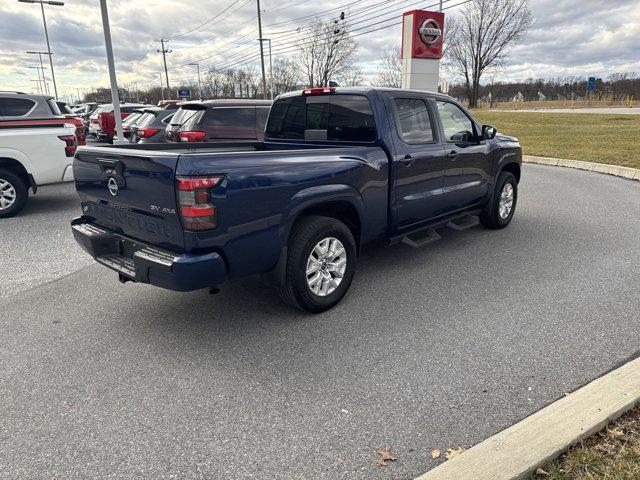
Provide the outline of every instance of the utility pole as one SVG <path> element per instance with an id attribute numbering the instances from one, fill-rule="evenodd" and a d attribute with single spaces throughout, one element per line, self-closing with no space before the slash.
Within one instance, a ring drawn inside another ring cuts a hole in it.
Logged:
<path id="1" fill-rule="evenodd" d="M 439 0 L 439 11 L 441 12 L 443 9 L 443 0 Z"/>
<path id="2" fill-rule="evenodd" d="M 64 6 L 64 2 L 55 0 L 18 0 L 19 2 L 24 3 L 39 3 L 41 6 L 42 15 L 43 19 L 45 36 L 47 45 L 47 53 L 49 56 L 50 66 L 52 73 L 52 79 L 54 87 L 54 94 L 57 99 L 58 93 L 52 59 L 52 55 L 50 45 L 44 7 L 44 3 L 53 6 Z"/>
<path id="3" fill-rule="evenodd" d="M 161 44 L 161 49 L 157 49 L 157 52 L 162 53 L 166 80 L 167 89 L 168 93 L 168 98 L 171 99 L 171 91 L 169 81 L 167 65 L 166 60 L 166 53 L 170 53 L 173 51 L 165 49 L 165 41 L 169 42 L 163 38 L 159 39 L 161 40 L 155 40 Z"/>
<path id="4" fill-rule="evenodd" d="M 266 79 L 264 57 L 262 31 L 261 17 L 260 0 L 256 0 L 257 2 L 258 26 L 259 33 L 260 55 L 261 65 L 262 79 L 263 99 L 266 99 L 267 94 L 266 83 Z"/>
<path id="5" fill-rule="evenodd" d="M 272 101 L 274 96 L 273 79 L 272 58 L 272 56 L 271 39 L 270 39 L 264 38 L 266 39 L 262 39 L 259 41 L 267 41 L 269 45 L 269 58 L 270 86 L 270 97 Z"/>
<path id="6" fill-rule="evenodd" d="M 193 66 L 194 64 L 197 68 L 198 87 L 198 91 L 199 99 L 202 100 L 201 78 L 200 76 L 199 63 L 195 62 L 187 64 Z"/>
<path id="7" fill-rule="evenodd" d="M 111 93 L 114 110 L 114 116 L 116 127 L 116 134 L 118 142 L 123 142 L 124 138 L 122 126 L 122 122 L 119 97 L 117 83 L 110 30 L 107 5 L 106 0 L 100 0 L 101 11 L 107 57 L 108 67 L 110 79 Z"/>

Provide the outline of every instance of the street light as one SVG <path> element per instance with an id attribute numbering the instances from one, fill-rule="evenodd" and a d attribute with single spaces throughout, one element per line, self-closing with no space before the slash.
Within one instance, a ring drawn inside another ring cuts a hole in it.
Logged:
<path id="1" fill-rule="evenodd" d="M 199 98 L 201 101 L 202 99 L 201 81 L 200 76 L 199 63 L 195 62 L 194 63 L 190 63 L 187 65 L 196 66 L 197 68 L 198 84 L 198 88 Z"/>
<path id="2" fill-rule="evenodd" d="M 47 26 L 45 12 L 44 7 L 44 3 L 53 6 L 64 6 L 64 2 L 55 0 L 18 0 L 18 2 L 25 3 L 32 3 L 30 4 L 39 3 L 41 6 L 42 16 L 43 18 L 44 28 L 47 45 L 47 53 L 49 57 L 51 72 L 52 70 L 52 79 L 54 87 L 54 94 L 57 99 L 58 94 L 53 65 Z"/>
<path id="3" fill-rule="evenodd" d="M 48 53 L 49 52 L 33 51 L 28 51 L 25 53 L 30 54 L 35 54 L 39 55 L 40 65 L 41 71 L 42 69 L 42 74 L 44 86 L 44 91 L 47 96 L 49 94 L 48 87 L 47 83 L 46 82 L 44 71 L 45 67 L 43 66 L 42 55 L 47 55 Z"/>
<path id="4" fill-rule="evenodd" d="M 37 79 L 38 93 L 42 94 L 41 81 L 40 72 L 40 68 L 42 67 L 34 66 L 29 66 L 28 68 L 37 70 Z"/>

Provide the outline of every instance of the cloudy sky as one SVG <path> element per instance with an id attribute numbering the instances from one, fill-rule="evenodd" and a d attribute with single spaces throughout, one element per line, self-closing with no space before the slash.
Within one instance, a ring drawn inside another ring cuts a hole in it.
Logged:
<path id="1" fill-rule="evenodd" d="M 202 70 L 211 67 L 230 67 L 255 62 L 258 55 L 256 7 L 255 0 L 199 0 L 195 2 L 180 0 L 109 0 L 109 9 L 118 82 L 137 86 L 159 85 L 162 59 L 154 39 L 170 38 L 168 60 L 170 81 L 195 80 L 195 67 L 187 64 L 198 61 Z M 573 75 L 607 75 L 616 72 L 640 72 L 640 0 L 529 0 L 534 22 L 524 42 L 512 48 L 505 68 L 493 75 L 495 81 Z M 334 18 L 344 10 L 359 47 L 359 63 L 369 77 L 373 75 L 382 52 L 400 41 L 400 16 L 403 11 L 430 6 L 435 2 L 363 0 L 262 0 L 264 37 L 271 38 L 274 58 L 294 57 L 295 41 L 306 36 L 304 28 L 313 17 Z M 45 6 L 58 85 L 63 94 L 73 95 L 93 87 L 108 86 L 104 40 L 98 0 L 66 0 L 65 6 Z M 20 3 L 16 0 L 0 0 L 0 89 L 35 90 L 36 70 L 30 69 L 37 58 L 26 54 L 26 50 L 46 50 L 40 5 Z M 455 14 L 459 0 L 445 0 L 446 14 Z"/>

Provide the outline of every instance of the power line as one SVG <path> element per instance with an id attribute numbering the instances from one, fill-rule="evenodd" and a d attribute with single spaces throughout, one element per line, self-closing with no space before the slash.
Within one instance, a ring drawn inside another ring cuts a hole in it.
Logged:
<path id="1" fill-rule="evenodd" d="M 197 31 L 203 27 L 209 24 L 241 0 L 235 0 L 224 9 L 220 12 L 201 24 L 185 32 L 168 37 L 168 39 L 174 39 L 186 36 L 191 34 Z M 241 8 L 252 0 L 247 0 L 244 4 L 238 8 Z"/>
<path id="2" fill-rule="evenodd" d="M 273 49 L 273 53 L 289 53 L 299 48 L 300 44 L 308 44 L 316 38 L 311 34 L 285 43 Z M 245 53 L 248 49 L 244 49 L 233 53 L 231 56 L 223 60 L 228 65 L 236 66 L 240 63 L 243 64 L 255 60 L 254 56 L 247 58 Z M 350 29 L 351 33 L 363 31 L 362 33 L 351 36 L 356 37 L 370 32 L 362 30 L 365 30 L 372 26 L 397 19 L 395 11 L 393 17 L 385 18 L 377 22 L 369 23 L 365 26 L 354 29 Z M 368 16 L 368 11 L 363 19 L 350 24 L 349 26 L 360 24 L 367 21 L 372 18 L 380 18 L 380 13 L 372 17 Z M 409 6 L 423 3 L 423 1 L 419 1 L 409 5 Z M 429 8 L 438 4 L 432 4 L 423 8 Z M 242 59 L 247 61 L 239 62 L 235 60 Z M 455 1 L 453 0 L 443 0 L 446 2 Z M 395 23 L 396 24 L 401 24 L 401 20 Z M 397 5 L 391 9 L 398 9 Z M 391 14 L 391 11 L 387 11 L 386 14 Z M 379 30 L 374 28 L 371 32 Z M 363 18 L 361 16 L 357 18 Z M 227 66 L 225 68 L 231 68 Z"/>
<path id="3" fill-rule="evenodd" d="M 351 36 L 353 38 L 372 33 L 391 27 L 401 25 L 403 20 L 396 20 L 396 16 L 390 18 L 386 18 L 381 20 L 356 29 L 350 30 Z M 243 65 L 255 62 L 259 59 L 259 54 L 247 56 L 243 56 L 241 52 L 236 52 L 230 57 L 224 60 L 227 62 L 215 69 L 219 71 L 237 68 Z M 299 40 L 277 47 L 273 49 L 273 54 L 284 54 L 291 53 L 299 49 Z M 452 8 L 468 3 L 473 0 L 465 0 L 456 4 L 443 7 L 442 10 L 446 10 Z M 372 29 L 368 29 L 372 26 L 378 25 L 392 21 L 392 23 Z M 426 5 L 420 8 L 430 8 L 440 4 L 438 3 Z M 312 39 L 314 36 L 309 36 L 302 39 L 303 41 Z M 455 0 L 443 0 L 444 4 Z M 203 67 L 206 68 L 212 68 L 213 64 Z M 416 2 L 410 5 L 415 5 L 423 2 Z M 242 55 L 243 59 L 237 59 Z M 362 23 L 363 20 L 356 23 Z M 181 78 L 186 78 L 186 76 L 182 76 Z"/>

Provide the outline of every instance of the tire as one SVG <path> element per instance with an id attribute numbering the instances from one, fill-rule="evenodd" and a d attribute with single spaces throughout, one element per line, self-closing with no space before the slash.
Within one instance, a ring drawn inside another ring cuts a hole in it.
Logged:
<path id="1" fill-rule="evenodd" d="M 28 192 L 26 184 L 20 176 L 9 170 L 4 169 L 0 169 L 0 218 L 7 218 L 15 215 L 23 209 L 27 202 L 28 196 Z"/>
<path id="2" fill-rule="evenodd" d="M 344 223 L 334 218 L 318 216 L 306 216 L 296 222 L 289 237 L 284 285 L 280 287 L 279 293 L 284 302 L 289 305 L 311 313 L 319 313 L 327 310 L 339 303 L 349 289 L 355 272 L 356 254 L 356 246 L 352 232 Z M 307 265 L 317 270 L 307 275 Z M 328 250 L 323 255 L 318 255 L 324 248 Z M 344 269 L 339 268 L 344 258 Z"/>
<path id="3" fill-rule="evenodd" d="M 506 227 L 512 220 L 515 210 L 517 202 L 517 191 L 518 183 L 515 177 L 512 173 L 503 171 L 499 174 L 492 197 L 486 205 L 480 215 L 480 221 L 485 227 L 493 229 L 500 229 Z M 511 200 L 511 204 L 508 208 L 508 200 L 510 196 Z M 509 196 L 509 190 L 512 194 Z"/>

